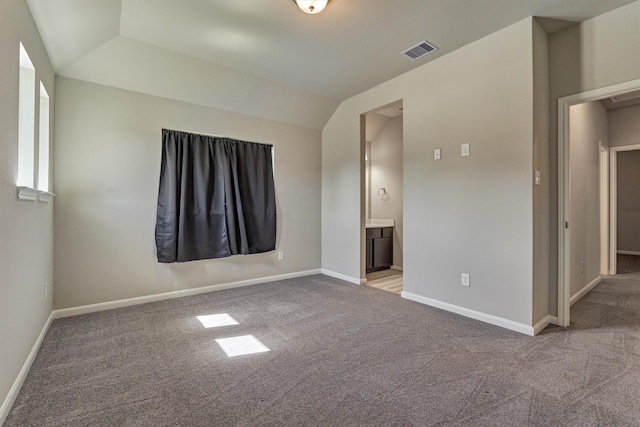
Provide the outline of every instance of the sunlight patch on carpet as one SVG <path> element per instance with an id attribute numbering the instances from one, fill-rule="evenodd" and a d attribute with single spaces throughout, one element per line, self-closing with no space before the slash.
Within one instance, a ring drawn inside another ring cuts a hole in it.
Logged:
<path id="1" fill-rule="evenodd" d="M 256 338 L 252 335 L 244 335 L 235 337 L 223 338 L 215 340 L 225 353 L 230 357 L 267 352 L 271 350 L 263 344 Z"/>
<path id="2" fill-rule="evenodd" d="M 197 316 L 196 317 L 205 328 L 221 327 L 222 326 L 238 325 L 239 323 L 231 316 L 227 313 L 222 313 L 220 314 L 216 314 Z"/>

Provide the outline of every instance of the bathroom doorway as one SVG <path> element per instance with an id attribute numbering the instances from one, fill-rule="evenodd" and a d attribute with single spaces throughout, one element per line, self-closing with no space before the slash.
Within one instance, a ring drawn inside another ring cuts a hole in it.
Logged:
<path id="1" fill-rule="evenodd" d="M 364 184 L 362 190 L 363 206 L 363 251 L 361 258 L 361 273 L 364 278 L 362 282 L 368 285 L 399 294 L 402 290 L 403 249 L 403 105 L 401 100 L 364 114 L 361 139 L 363 144 Z"/>

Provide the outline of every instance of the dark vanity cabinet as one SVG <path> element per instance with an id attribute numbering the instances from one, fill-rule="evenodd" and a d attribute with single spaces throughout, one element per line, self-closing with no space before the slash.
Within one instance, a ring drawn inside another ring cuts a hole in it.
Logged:
<path id="1" fill-rule="evenodd" d="M 366 272 L 378 271 L 379 270 L 389 269 L 393 262 L 393 227 L 385 227 L 381 228 L 366 228 Z"/>

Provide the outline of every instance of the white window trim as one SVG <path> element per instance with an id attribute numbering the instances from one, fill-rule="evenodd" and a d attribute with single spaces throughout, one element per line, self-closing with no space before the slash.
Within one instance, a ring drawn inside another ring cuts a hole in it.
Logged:
<path id="1" fill-rule="evenodd" d="M 39 190 L 29 187 L 19 186 L 17 189 L 17 196 L 18 200 L 29 201 L 37 201 L 45 203 L 51 202 L 56 194 L 41 190 Z"/>
<path id="2" fill-rule="evenodd" d="M 28 135 L 30 140 L 33 139 L 31 149 L 31 161 L 28 169 L 31 173 L 31 182 L 24 182 L 28 185 L 17 185 L 17 199 L 25 201 L 36 201 L 46 203 L 51 202 L 55 194 L 48 191 L 50 183 L 48 182 L 50 146 L 49 135 L 44 138 L 41 136 L 43 131 L 49 132 L 50 129 L 49 96 L 41 80 L 39 85 L 40 93 L 38 97 L 34 87 L 33 99 L 33 107 L 34 111 L 33 120 L 33 134 Z M 34 86 L 37 77 L 35 68 L 23 44 L 20 42 L 20 68 L 33 71 Z M 42 106 L 43 98 L 46 98 L 47 106 L 45 113 L 47 122 L 45 123 L 46 129 L 43 129 Z M 36 117 L 35 113 L 36 107 L 39 112 L 38 119 L 40 132 L 38 136 L 38 144 L 36 144 Z M 46 159 L 43 159 L 43 149 L 40 145 L 43 141 L 47 146 L 44 152 Z M 40 175 L 44 173 L 47 174 L 44 185 Z M 44 160 L 48 163 L 45 168 L 39 163 Z M 18 148 L 19 154 L 21 149 L 21 141 L 19 136 Z M 18 178 L 18 183 L 29 180 L 21 180 L 20 174 Z M 19 156 L 19 168 L 24 166 L 20 164 L 20 153 Z M 37 183 L 36 181 L 36 171 L 38 178 Z M 36 147 L 39 149 L 36 154 Z M 19 111 L 20 115 L 24 111 Z"/>

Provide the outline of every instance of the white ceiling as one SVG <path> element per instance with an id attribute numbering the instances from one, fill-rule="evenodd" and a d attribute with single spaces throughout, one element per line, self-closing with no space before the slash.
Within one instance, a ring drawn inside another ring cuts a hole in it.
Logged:
<path id="1" fill-rule="evenodd" d="M 629 3 L 634 0 L 332 0 L 322 13 L 313 16 L 303 13 L 289 0 L 27 0 L 57 74 L 135 91 L 321 129 L 341 101 L 527 17 L 534 16 L 578 22 Z M 411 61 L 399 53 L 423 40 L 428 40 L 440 49 L 418 61 Z M 546 30 L 554 30 L 553 22 L 546 21 Z"/>

